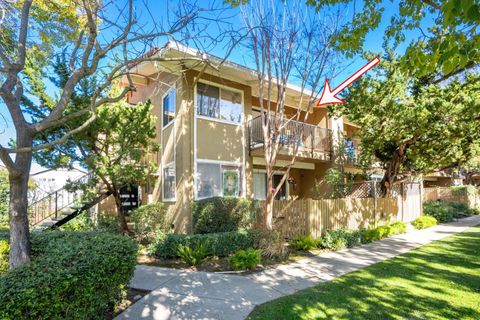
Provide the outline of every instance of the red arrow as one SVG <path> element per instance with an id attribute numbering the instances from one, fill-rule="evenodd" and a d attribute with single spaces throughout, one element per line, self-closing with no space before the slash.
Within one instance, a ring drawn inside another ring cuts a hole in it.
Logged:
<path id="1" fill-rule="evenodd" d="M 343 82 L 337 87 L 332 91 L 329 84 L 328 79 L 325 82 L 324 88 L 322 94 L 318 103 L 317 104 L 318 107 L 325 105 L 332 104 L 343 104 L 346 102 L 335 96 L 338 94 L 372 68 L 380 62 L 380 60 L 377 56 L 363 67 Z"/>

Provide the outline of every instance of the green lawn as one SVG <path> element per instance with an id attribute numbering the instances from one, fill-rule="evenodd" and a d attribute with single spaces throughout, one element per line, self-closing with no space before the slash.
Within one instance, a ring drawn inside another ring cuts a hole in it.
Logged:
<path id="1" fill-rule="evenodd" d="M 253 311 L 249 319 L 419 319 L 480 319 L 480 227 L 478 226 L 464 232 L 430 244 L 397 257 L 344 276 L 334 280 L 260 306 Z"/>

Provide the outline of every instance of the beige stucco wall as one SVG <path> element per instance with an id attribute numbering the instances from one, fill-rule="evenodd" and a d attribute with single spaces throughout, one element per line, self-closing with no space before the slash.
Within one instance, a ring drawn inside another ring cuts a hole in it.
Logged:
<path id="1" fill-rule="evenodd" d="M 243 148 L 242 139 L 243 135 L 241 126 L 226 124 L 214 121 L 202 119 L 197 119 L 197 159 L 220 160 L 218 161 L 242 162 L 243 152 Z"/>
<path id="2" fill-rule="evenodd" d="M 211 83 L 239 90 L 243 93 L 244 121 L 241 126 L 237 126 L 203 118 L 196 120 L 196 134 L 194 125 L 195 113 L 194 99 L 195 93 L 195 79 L 199 72 L 189 70 L 176 75 L 160 72 L 140 81 L 137 90 L 129 97 L 129 101 L 133 103 L 150 100 L 153 106 L 153 113 L 157 116 L 156 125 L 157 141 L 161 146 L 161 151 L 158 157 L 159 171 L 153 176 L 151 188 L 142 188 L 142 203 L 162 201 L 162 166 L 175 160 L 176 178 L 176 202 L 168 202 L 170 214 L 175 231 L 181 233 L 191 232 L 192 219 L 191 214 L 191 205 L 194 200 L 194 159 L 212 160 L 241 163 L 245 168 L 245 194 L 249 197 L 253 196 L 253 163 L 248 148 L 248 123 L 252 115 L 252 105 L 259 105 L 257 98 L 252 98 L 252 90 L 250 86 L 220 78 L 222 75 L 202 74 L 201 79 Z M 331 167 L 332 163 L 328 161 L 314 161 L 310 159 L 301 159 L 314 163 L 316 169 L 292 169 L 290 175 L 295 178 L 296 185 L 289 185 L 289 192 L 291 197 L 309 198 L 314 196 L 314 188 L 317 180 L 321 180 L 327 169 Z M 162 130 L 162 98 L 169 88 L 176 85 L 176 97 L 175 124 Z M 323 108 L 316 108 L 308 115 L 307 122 L 325 128 L 331 128 L 332 120 L 328 118 L 327 110 Z M 100 205 L 101 210 L 107 211 L 111 209 L 113 203 L 110 198 Z M 319 189 L 325 194 L 329 194 L 329 187 L 325 185 Z M 295 110 L 287 107 L 287 113 L 293 114 Z M 245 143 L 242 144 L 242 128 L 244 131 Z M 197 152 L 195 156 L 195 145 Z"/>
<path id="3" fill-rule="evenodd" d="M 174 161 L 174 149 L 175 143 L 174 138 L 175 128 L 175 124 L 172 124 L 167 127 L 163 129 L 162 128 L 161 147 L 161 154 L 162 164 L 165 165 L 170 163 Z"/>

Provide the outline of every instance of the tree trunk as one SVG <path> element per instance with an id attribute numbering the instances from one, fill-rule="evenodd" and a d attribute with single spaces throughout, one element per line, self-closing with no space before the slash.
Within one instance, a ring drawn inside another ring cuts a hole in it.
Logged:
<path id="1" fill-rule="evenodd" d="M 267 173 L 266 171 L 267 179 L 267 188 L 266 199 L 264 204 L 263 217 L 262 221 L 263 227 L 267 230 L 273 230 L 273 203 L 275 199 L 275 194 L 273 184 L 273 172 L 272 167 L 271 169 L 267 163 Z"/>
<path id="2" fill-rule="evenodd" d="M 28 185 L 32 156 L 32 152 L 25 152 L 16 154 L 15 164 L 20 174 L 9 173 L 10 192 L 9 215 L 10 237 L 10 245 L 9 264 L 10 270 L 29 262 L 31 251 L 28 215 Z M 32 143 L 31 139 L 27 137 L 17 137 L 17 145 L 20 147 L 31 147 Z"/>
<path id="3" fill-rule="evenodd" d="M 113 194 L 115 201 L 118 219 L 122 233 L 130 235 L 131 233 L 128 227 L 127 221 L 126 220 L 126 216 L 123 209 L 121 201 L 120 194 L 117 188 L 115 186 L 113 189 Z"/>
<path id="4" fill-rule="evenodd" d="M 382 196 L 385 197 L 389 196 L 391 194 L 393 185 L 400 171 L 400 167 L 403 161 L 404 157 L 404 149 L 405 148 L 401 147 L 394 151 L 393 156 L 386 169 L 383 177 L 380 184 L 381 188 Z"/>

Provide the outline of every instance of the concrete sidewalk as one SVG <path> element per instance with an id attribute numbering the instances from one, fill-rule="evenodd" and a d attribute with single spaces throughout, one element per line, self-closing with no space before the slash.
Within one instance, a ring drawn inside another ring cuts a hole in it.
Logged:
<path id="1" fill-rule="evenodd" d="M 480 224 L 480 216 L 474 216 L 451 223 L 395 236 L 362 246 L 303 259 L 291 264 L 280 266 L 247 276 L 243 276 L 201 272 L 186 272 L 181 270 L 137 265 L 134 277 L 130 287 L 152 291 L 116 318 L 118 319 L 245 319 L 255 306 L 335 278 L 373 264 L 396 256 L 435 240 L 444 238 L 473 226 Z"/>

